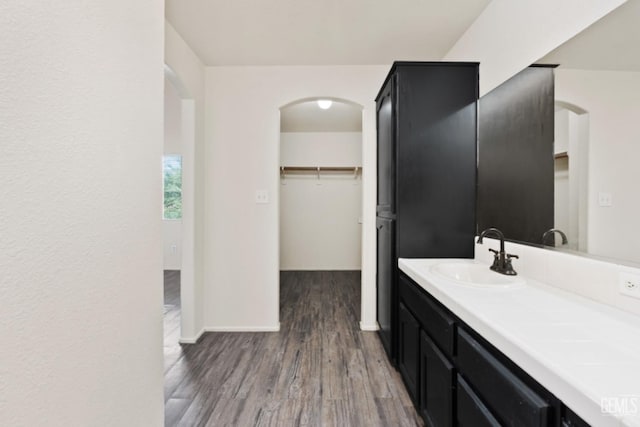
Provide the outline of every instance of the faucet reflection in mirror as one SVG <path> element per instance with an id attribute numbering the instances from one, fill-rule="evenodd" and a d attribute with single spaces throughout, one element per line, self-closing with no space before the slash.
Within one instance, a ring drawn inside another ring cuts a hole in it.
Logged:
<path id="1" fill-rule="evenodd" d="M 483 243 L 483 238 L 488 235 L 493 235 L 499 239 L 500 243 L 500 250 L 498 251 L 491 249 L 488 250 L 494 253 L 494 260 L 490 269 L 498 273 L 513 276 L 518 274 L 512 267 L 512 258 L 520 258 L 516 255 L 510 254 L 506 254 L 505 249 L 505 241 L 504 234 L 498 229 L 494 227 L 486 229 L 480 233 L 477 241 L 478 245 Z"/>
<path id="2" fill-rule="evenodd" d="M 555 246 L 555 233 L 559 234 L 561 237 L 562 241 L 562 245 L 566 245 L 568 244 L 568 240 L 566 234 L 562 231 L 561 230 L 552 228 L 544 232 L 542 236 L 542 241 L 543 245 L 548 245 L 549 241 L 549 236 L 553 236 L 553 240 L 551 240 L 552 246 Z"/>

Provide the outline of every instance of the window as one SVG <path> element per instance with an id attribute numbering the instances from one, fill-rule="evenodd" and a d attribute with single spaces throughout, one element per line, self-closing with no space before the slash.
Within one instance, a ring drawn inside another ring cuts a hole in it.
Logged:
<path id="1" fill-rule="evenodd" d="M 180 155 L 168 155 L 163 157 L 163 185 L 164 191 L 163 198 L 164 202 L 163 211 L 163 219 L 181 219 L 182 215 L 182 159 Z"/>

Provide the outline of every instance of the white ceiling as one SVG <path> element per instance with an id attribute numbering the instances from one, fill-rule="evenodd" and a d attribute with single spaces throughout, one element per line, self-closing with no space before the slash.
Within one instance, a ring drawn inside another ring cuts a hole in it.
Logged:
<path id="1" fill-rule="evenodd" d="M 362 132 L 362 109 L 353 105 L 346 103 L 334 101 L 330 109 L 324 110 L 320 109 L 316 101 L 307 101 L 288 106 L 281 109 L 281 132 Z"/>
<path id="2" fill-rule="evenodd" d="M 396 60 L 440 60 L 491 0 L 251 0 L 166 0 L 166 17 L 206 65 L 387 65 Z"/>
<path id="3" fill-rule="evenodd" d="M 538 62 L 560 64 L 560 67 L 569 68 L 599 70 L 617 70 L 640 71 L 640 0 L 629 0 L 627 2 L 576 36 L 553 51 Z"/>

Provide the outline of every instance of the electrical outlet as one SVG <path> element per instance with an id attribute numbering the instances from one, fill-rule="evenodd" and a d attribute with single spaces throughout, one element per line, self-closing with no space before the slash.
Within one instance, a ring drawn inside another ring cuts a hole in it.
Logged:
<path id="1" fill-rule="evenodd" d="M 640 299 L 640 274 L 634 274 L 625 272 L 621 272 L 619 275 L 619 290 L 621 294 L 622 294 Z"/>
<path id="2" fill-rule="evenodd" d="M 260 204 L 264 204 L 269 203 L 269 198 L 268 191 L 266 190 L 256 190 L 255 197 L 255 203 Z"/>

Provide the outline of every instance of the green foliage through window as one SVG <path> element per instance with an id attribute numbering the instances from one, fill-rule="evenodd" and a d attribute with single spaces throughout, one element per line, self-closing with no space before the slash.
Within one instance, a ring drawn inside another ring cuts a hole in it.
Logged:
<path id="1" fill-rule="evenodd" d="M 182 160 L 180 155 L 169 155 L 163 157 L 163 172 L 164 196 L 163 219 L 181 219 L 182 215 Z"/>

